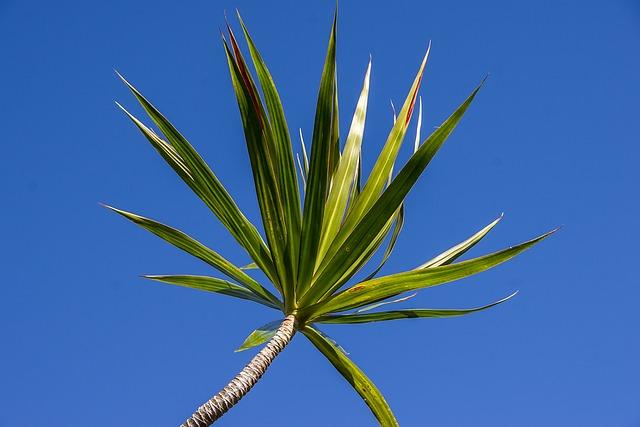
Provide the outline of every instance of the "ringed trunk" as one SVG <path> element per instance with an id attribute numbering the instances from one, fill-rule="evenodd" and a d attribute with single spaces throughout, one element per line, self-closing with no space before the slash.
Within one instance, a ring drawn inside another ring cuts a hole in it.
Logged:
<path id="1" fill-rule="evenodd" d="M 192 416 L 183 423 L 180 427 L 208 427 L 218 419 L 240 400 L 255 384 L 265 372 L 275 358 L 291 340 L 295 333 L 295 319 L 294 315 L 288 315 L 284 320 L 274 335 L 255 357 L 248 363 L 238 375 L 234 378 L 219 392 L 196 410 Z"/>

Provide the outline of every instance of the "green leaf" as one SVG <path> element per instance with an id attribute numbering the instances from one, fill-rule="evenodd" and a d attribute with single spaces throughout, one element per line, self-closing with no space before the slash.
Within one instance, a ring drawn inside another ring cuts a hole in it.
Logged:
<path id="1" fill-rule="evenodd" d="M 356 310 L 356 313 L 361 313 L 375 309 L 385 305 L 393 304 L 406 301 L 416 296 L 417 292 L 414 293 L 400 298 L 399 298 L 392 300 L 384 301 L 369 305 L 363 307 Z"/>
<path id="2" fill-rule="evenodd" d="M 258 269 L 258 267 L 256 263 L 250 263 L 240 267 L 241 270 L 245 270 Z"/>
<path id="3" fill-rule="evenodd" d="M 336 110 L 335 105 L 336 82 L 335 77 L 336 65 L 335 61 L 336 57 L 335 43 L 336 39 L 337 13 L 334 18 L 319 89 L 311 149 L 311 155 L 306 187 L 300 250 L 299 254 L 298 275 L 297 287 L 304 290 L 312 277 L 321 236 L 325 203 L 329 189 L 330 179 L 330 158 L 335 136 L 334 131 Z"/>
<path id="4" fill-rule="evenodd" d="M 380 195 L 391 175 L 394 164 L 405 136 L 415 103 L 430 50 L 429 46 L 421 64 L 398 117 L 376 162 L 363 188 L 344 221 L 342 228 L 328 249 L 322 265 L 326 264 L 335 254 L 341 245 L 380 196 Z"/>
<path id="5" fill-rule="evenodd" d="M 109 206 L 105 205 L 105 207 L 119 214 L 178 248 L 198 258 L 217 269 L 228 276 L 236 280 L 252 292 L 257 296 L 272 304 L 279 305 L 279 300 L 270 292 L 239 268 L 234 265 L 219 254 L 182 232 L 154 220 Z"/>
<path id="6" fill-rule="evenodd" d="M 484 310 L 493 307 L 510 299 L 517 294 L 517 291 L 504 298 L 487 305 L 479 307 L 467 309 L 409 309 L 389 311 L 361 314 L 360 313 L 340 315 L 330 315 L 322 316 L 314 321 L 322 323 L 347 324 L 354 324 L 394 320 L 412 318 L 433 318 L 456 317 Z"/>
<path id="7" fill-rule="evenodd" d="M 375 270 L 369 275 L 364 280 L 368 280 L 374 277 L 382 268 L 385 264 L 389 258 L 397 242 L 398 237 L 402 229 L 404 222 L 404 204 L 402 204 L 399 209 L 397 214 L 394 220 L 394 227 L 389 242 L 381 260 L 379 264 Z"/>
<path id="8" fill-rule="evenodd" d="M 371 241 L 365 250 L 361 254 L 344 273 L 334 286 L 338 288 L 348 281 L 351 277 L 365 265 L 378 250 L 391 230 L 393 225 L 396 221 L 397 215 L 394 215 L 387 223 L 382 230 L 379 231 L 375 239 Z"/>
<path id="9" fill-rule="evenodd" d="M 383 396 L 372 381 L 359 369 L 359 367 L 348 358 L 343 351 L 335 342 L 320 331 L 312 326 L 307 325 L 302 331 L 303 333 L 313 344 L 331 363 L 343 376 L 348 383 L 355 389 L 369 407 L 382 427 L 389 427 L 398 426 L 398 423 L 389 406 Z"/>
<path id="10" fill-rule="evenodd" d="M 277 158 L 275 164 L 282 196 L 282 202 L 285 208 L 285 222 L 288 238 L 287 247 L 289 260 L 297 260 L 301 225 L 301 214 L 300 197 L 297 180 L 290 136 L 281 100 L 272 77 L 238 12 L 238 17 L 243 30 L 264 96 L 275 143 L 275 150 Z M 297 267 L 296 262 L 290 262 L 292 269 L 291 275 L 296 276 Z"/>
<path id="11" fill-rule="evenodd" d="M 339 229 L 345 214 L 346 207 L 358 173 L 358 167 L 366 117 L 371 66 L 370 60 L 365 75 L 363 87 L 358 101 L 344 149 L 336 171 L 333 176 L 329 193 L 325 207 L 322 230 L 322 236 L 318 251 L 318 262 L 322 258 Z"/>
<path id="12" fill-rule="evenodd" d="M 498 218 L 466 240 L 451 248 L 432 259 L 417 267 L 414 269 L 416 270 L 450 264 L 473 247 L 488 234 L 491 229 L 503 218 L 502 213 Z"/>
<path id="13" fill-rule="evenodd" d="M 249 222 L 216 176 L 196 151 L 168 120 L 134 87 L 122 76 L 118 73 L 119 77 L 129 88 L 139 102 L 170 143 L 176 159 L 168 159 L 165 150 L 159 142 L 154 142 L 147 129 L 131 115 L 130 117 L 156 149 L 161 148 L 161 154 L 181 177 L 204 202 L 271 280 L 275 277 L 275 271 L 271 259 L 270 252 L 254 225 Z"/>
<path id="14" fill-rule="evenodd" d="M 345 272 L 349 271 L 360 255 L 376 237 L 381 229 L 385 226 L 403 201 L 405 197 L 436 153 L 454 129 L 481 87 L 479 85 L 464 102 L 427 139 L 412 156 L 389 186 L 348 236 L 344 239 L 340 238 L 345 228 L 341 229 L 332 246 L 339 246 L 332 258 L 327 261 L 329 255 L 334 251 L 330 248 L 324 260 L 313 279 L 313 283 L 319 283 L 323 286 L 312 286 L 303 299 L 303 303 L 313 303 L 335 292 L 344 282 L 342 278 Z"/>
<path id="15" fill-rule="evenodd" d="M 272 280 L 285 297 L 285 301 L 290 301 L 291 269 L 293 262 L 287 259 L 286 249 L 288 238 L 285 222 L 284 205 L 279 189 L 275 168 L 275 149 L 270 126 L 263 110 L 259 95 L 233 36 L 230 30 L 231 41 L 234 51 L 233 55 L 224 39 L 223 44 L 227 58 L 233 86 L 242 119 L 246 143 L 253 173 L 254 183 L 265 232 L 277 274 Z"/>
<path id="16" fill-rule="evenodd" d="M 422 120 L 422 99 L 423 98 L 419 97 L 419 110 L 417 123 L 416 130 L 416 134 L 414 142 L 414 148 L 413 152 L 415 153 L 418 149 L 420 144 L 421 135 L 420 137 L 421 132 Z"/>
<path id="17" fill-rule="evenodd" d="M 480 257 L 458 263 L 425 269 L 409 271 L 386 276 L 362 282 L 323 301 L 309 308 L 306 313 L 311 319 L 323 314 L 339 312 L 374 303 L 399 294 L 427 287 L 439 285 L 467 277 L 489 269 L 510 259 L 544 239 L 556 231 L 556 229 L 531 240 L 509 248 Z"/>
<path id="18" fill-rule="evenodd" d="M 260 327 L 255 330 L 247 337 L 239 348 L 234 351 L 239 352 L 255 347 L 262 344 L 268 341 L 276 334 L 278 329 L 283 321 L 283 319 L 279 319 L 268 323 Z"/>
<path id="19" fill-rule="evenodd" d="M 205 276 L 179 275 L 146 275 L 142 277 L 160 282 L 175 285 L 211 292 L 223 294 L 234 297 L 252 301 L 259 303 L 271 308 L 278 310 L 282 310 L 282 304 L 269 301 L 261 297 L 257 296 L 249 290 L 243 287 L 221 279 Z"/>

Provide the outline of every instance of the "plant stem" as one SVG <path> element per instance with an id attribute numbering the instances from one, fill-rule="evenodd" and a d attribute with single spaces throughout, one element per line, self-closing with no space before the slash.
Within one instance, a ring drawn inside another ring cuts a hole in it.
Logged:
<path id="1" fill-rule="evenodd" d="M 218 419 L 240 400 L 255 384 L 265 372 L 275 358 L 291 340 L 295 333 L 295 319 L 294 315 L 288 315 L 284 320 L 275 334 L 254 358 L 245 366 L 243 370 L 220 391 L 207 402 L 198 408 L 194 414 L 180 426 L 182 427 L 208 427 Z"/>

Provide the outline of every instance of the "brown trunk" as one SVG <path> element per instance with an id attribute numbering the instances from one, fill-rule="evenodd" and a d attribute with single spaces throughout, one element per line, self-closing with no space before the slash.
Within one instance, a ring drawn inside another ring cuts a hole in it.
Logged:
<path id="1" fill-rule="evenodd" d="M 244 369 L 219 392 L 207 402 L 198 408 L 194 414 L 180 426 L 182 427 L 208 427 L 239 401 L 258 381 L 275 358 L 291 340 L 295 333 L 295 319 L 293 315 L 289 315 L 284 320 L 273 337 L 251 361 L 246 365 Z"/>

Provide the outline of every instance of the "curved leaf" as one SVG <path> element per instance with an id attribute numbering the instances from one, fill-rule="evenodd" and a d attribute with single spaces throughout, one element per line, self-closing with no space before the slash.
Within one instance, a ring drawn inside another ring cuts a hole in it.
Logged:
<path id="1" fill-rule="evenodd" d="M 458 263 L 437 267 L 411 271 L 385 276 L 360 283 L 325 300 L 308 309 L 312 319 L 322 314 L 344 311 L 350 309 L 377 302 L 401 293 L 442 284 L 467 277 L 489 269 L 510 259 L 544 239 L 557 230 L 556 229 L 521 244 L 487 255 Z"/>
<path id="2" fill-rule="evenodd" d="M 313 344 L 331 363 L 336 368 L 358 393 L 369 407 L 382 427 L 395 427 L 399 424 L 383 396 L 372 381 L 347 357 L 342 349 L 331 339 L 316 328 L 308 325 L 301 331 Z"/>
<path id="3" fill-rule="evenodd" d="M 176 170 L 183 179 L 205 203 L 251 257 L 270 278 L 275 278 L 275 273 L 269 251 L 257 230 L 242 213 L 230 195 L 206 163 L 192 146 L 164 116 L 132 85 L 121 75 L 117 73 L 120 78 L 128 87 L 141 105 L 165 136 L 187 169 L 192 180 L 188 181 Z M 136 123 L 140 129 L 149 140 L 149 135 Z M 170 162 L 175 171 L 174 163 Z"/>
<path id="4" fill-rule="evenodd" d="M 327 250 L 325 257 L 322 261 L 322 265 L 326 265 L 327 261 L 331 259 L 341 245 L 378 199 L 386 184 L 392 175 L 392 170 L 407 129 L 417 97 L 417 93 L 420 85 L 430 50 L 429 45 L 400 113 L 374 166 L 371 173 L 345 219 L 340 231 Z"/>
<path id="5" fill-rule="evenodd" d="M 282 310 L 282 304 L 273 302 L 257 296 L 249 290 L 243 287 L 221 279 L 205 276 L 179 275 L 145 275 L 142 277 L 152 280 L 168 284 L 176 285 L 200 290 L 222 294 L 256 302 L 271 308 L 278 310 Z"/>
<path id="6" fill-rule="evenodd" d="M 517 291 L 508 296 L 485 306 L 467 309 L 408 309 L 370 313 L 362 314 L 359 312 L 354 314 L 334 315 L 330 315 L 322 316 L 314 321 L 321 323 L 352 324 L 375 322 L 412 318 L 433 318 L 456 317 L 484 310 L 493 307 L 510 299 L 516 295 Z"/>
<path id="7" fill-rule="evenodd" d="M 339 229 L 345 214 L 345 210 L 358 173 L 358 167 L 367 109 L 371 64 L 370 60 L 365 75 L 362 91 L 358 101 L 344 149 L 336 171 L 332 179 L 324 213 L 321 242 L 319 246 L 317 264 L 322 258 Z"/>
<path id="8" fill-rule="evenodd" d="M 219 254 L 187 235 L 180 231 L 158 222 L 141 216 L 106 205 L 104 206 L 119 214 L 178 248 L 207 263 L 232 278 L 236 280 L 256 295 L 274 304 L 279 304 L 279 300 L 270 292 L 239 268 L 234 265 Z"/>
<path id="9" fill-rule="evenodd" d="M 498 218 L 482 229 L 466 240 L 451 248 L 432 259 L 413 269 L 416 270 L 435 267 L 449 264 L 465 253 L 478 243 L 481 239 L 485 237 L 489 232 L 503 217 L 502 213 Z"/>
<path id="10" fill-rule="evenodd" d="M 339 238 L 346 229 L 342 229 L 331 246 L 339 247 L 331 259 L 327 260 L 332 251 L 330 248 L 313 280 L 323 286 L 312 286 L 303 298 L 303 303 L 312 303 L 327 297 L 337 290 L 343 283 L 342 278 L 345 272 L 350 270 L 360 255 L 376 237 L 380 231 L 394 214 L 412 187 L 436 153 L 454 129 L 475 97 L 481 86 L 477 86 L 471 94 L 437 130 L 432 133 L 409 160 L 389 186 L 357 225 L 345 239 Z"/>
<path id="11" fill-rule="evenodd" d="M 278 329 L 283 321 L 283 319 L 279 319 L 268 323 L 260 327 L 255 330 L 247 337 L 239 348 L 234 351 L 239 352 L 255 347 L 262 344 L 266 342 L 272 338 L 276 334 Z"/>

